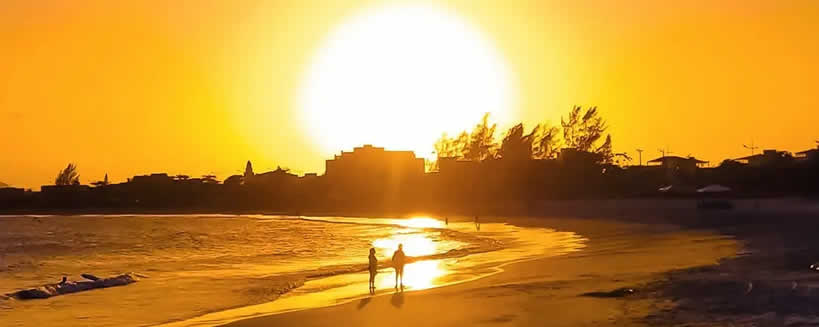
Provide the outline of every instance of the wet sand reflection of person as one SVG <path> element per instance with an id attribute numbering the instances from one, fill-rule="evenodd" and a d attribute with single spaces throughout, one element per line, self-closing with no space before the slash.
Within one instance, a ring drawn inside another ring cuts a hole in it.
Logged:
<path id="1" fill-rule="evenodd" d="M 368 268 L 369 272 L 369 290 L 371 294 L 375 292 L 375 277 L 377 273 L 378 260 L 375 254 L 375 248 L 370 248 L 369 253 L 369 264 Z"/>

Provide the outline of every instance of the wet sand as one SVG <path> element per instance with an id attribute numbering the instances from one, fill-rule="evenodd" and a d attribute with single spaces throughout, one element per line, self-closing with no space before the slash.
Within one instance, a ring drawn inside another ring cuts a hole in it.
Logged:
<path id="1" fill-rule="evenodd" d="M 664 279 L 666 272 L 716 264 L 720 259 L 733 256 L 741 247 L 732 237 L 705 230 L 687 229 L 659 223 L 645 224 L 617 222 L 594 219 L 540 219 L 505 219 L 505 221 L 522 226 L 537 226 L 577 232 L 589 239 L 586 250 L 561 256 L 505 265 L 500 273 L 475 281 L 423 291 L 397 292 L 360 299 L 340 305 L 248 319 L 232 323 L 227 326 L 422 326 L 511 325 L 520 326 L 543 325 L 553 326 L 604 325 L 644 325 L 649 321 L 644 318 L 673 306 L 671 301 L 656 296 L 639 296 L 640 291 Z M 606 292 L 623 287 L 637 288 L 637 294 L 623 298 L 601 298 L 581 295 L 590 292 Z"/>

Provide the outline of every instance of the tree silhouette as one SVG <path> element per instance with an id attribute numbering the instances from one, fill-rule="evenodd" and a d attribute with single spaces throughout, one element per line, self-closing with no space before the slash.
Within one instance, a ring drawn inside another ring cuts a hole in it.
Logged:
<path id="1" fill-rule="evenodd" d="M 524 160 L 532 158 L 532 144 L 536 130 L 529 134 L 524 135 L 524 127 L 522 123 L 519 123 L 508 130 L 505 137 L 502 141 L 498 155 L 503 158 L 508 159 Z"/>
<path id="2" fill-rule="evenodd" d="M 563 138 L 566 145 L 579 151 L 594 152 L 594 146 L 597 141 L 602 138 L 603 134 L 607 128 L 604 120 L 598 114 L 597 107 L 590 107 L 584 113 L 581 106 L 574 106 L 565 120 L 561 117 L 561 124 L 563 128 Z"/>
<path id="3" fill-rule="evenodd" d="M 469 142 L 469 135 L 465 130 L 456 138 L 449 138 L 445 132 L 435 144 L 434 147 L 438 158 L 463 158 L 466 147 Z"/>
<path id="4" fill-rule="evenodd" d="M 203 183 L 210 183 L 217 184 L 219 183 L 216 178 L 216 176 L 211 174 L 206 174 L 208 175 L 202 175 L 202 177 L 201 178 Z"/>
<path id="5" fill-rule="evenodd" d="M 65 186 L 68 185 L 79 185 L 80 183 L 79 179 L 79 175 L 76 164 L 69 163 L 66 168 L 60 171 L 55 179 L 55 185 Z"/>
<path id="6" fill-rule="evenodd" d="M 608 127 L 602 117 L 600 116 L 596 106 L 588 108 L 584 112 L 581 106 L 573 106 L 566 120 L 561 117 L 561 123 L 563 130 L 563 140 L 568 147 L 581 151 L 599 154 L 603 163 L 612 163 L 614 159 L 614 154 L 612 150 L 612 144 L 610 135 L 607 135 L 602 145 L 596 147 L 596 144 L 603 136 Z"/>
<path id="7" fill-rule="evenodd" d="M 489 113 L 485 113 L 480 122 L 474 127 L 473 131 L 469 135 L 469 142 L 464 151 L 464 158 L 468 160 L 480 161 L 494 157 L 495 151 L 497 149 L 498 145 L 495 140 L 495 132 L 497 125 L 495 124 L 489 124 Z"/>
<path id="8" fill-rule="evenodd" d="M 552 159 L 556 157 L 559 152 L 558 127 L 550 126 L 546 123 L 542 123 L 535 126 L 532 132 L 533 137 L 532 140 L 532 158 L 537 159 Z"/>
<path id="9" fill-rule="evenodd" d="M 244 176 L 245 178 L 255 176 L 252 165 L 250 160 L 248 160 L 246 164 L 246 167 L 244 172 Z"/>

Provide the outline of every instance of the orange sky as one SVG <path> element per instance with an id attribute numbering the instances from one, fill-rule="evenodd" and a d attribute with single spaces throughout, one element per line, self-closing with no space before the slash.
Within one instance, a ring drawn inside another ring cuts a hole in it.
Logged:
<path id="1" fill-rule="evenodd" d="M 363 7 L 382 5 L 384 1 L 211 1 L 5 0 L 0 3 L 0 181 L 19 187 L 35 188 L 52 182 L 56 172 L 70 162 L 78 163 L 83 183 L 101 179 L 107 171 L 113 181 L 151 172 L 228 175 L 241 172 L 250 158 L 258 171 L 284 166 L 299 172 L 322 172 L 329 151 L 318 147 L 300 118 L 294 99 L 310 59 L 333 28 Z M 676 155 L 692 155 L 713 161 L 747 154 L 741 145 L 752 140 L 760 147 L 799 151 L 812 147 L 819 136 L 819 1 L 697 1 L 476 1 L 424 1 L 446 7 L 477 27 L 504 57 L 519 86 L 518 119 L 526 122 L 550 120 L 556 123 L 572 104 L 597 105 L 610 122 L 615 150 L 632 152 L 638 147 L 646 149 L 643 160 L 658 156 L 657 148 L 668 146 Z"/>

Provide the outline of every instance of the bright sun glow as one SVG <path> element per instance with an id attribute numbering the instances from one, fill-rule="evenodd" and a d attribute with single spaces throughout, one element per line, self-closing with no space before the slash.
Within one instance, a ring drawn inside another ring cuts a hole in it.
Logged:
<path id="1" fill-rule="evenodd" d="M 331 33 L 312 61 L 301 89 L 299 104 L 306 128 L 327 153 L 331 153 L 368 143 L 386 147 L 390 149 L 414 150 L 418 156 L 431 157 L 435 140 L 444 132 L 452 133 L 469 128 L 476 123 L 484 112 L 491 112 L 496 121 L 503 123 L 509 120 L 517 98 L 510 74 L 502 57 L 491 43 L 466 21 L 443 8 L 423 5 L 397 5 L 368 9 L 350 18 Z"/>
<path id="2" fill-rule="evenodd" d="M 435 254 L 437 249 L 436 244 L 424 234 L 416 233 L 411 234 L 396 234 L 388 238 L 378 239 L 373 242 L 373 246 L 379 251 L 379 256 L 386 257 L 391 257 L 393 253 L 397 250 L 399 244 L 403 244 L 403 249 L 406 255 L 411 256 L 419 256 Z"/>

